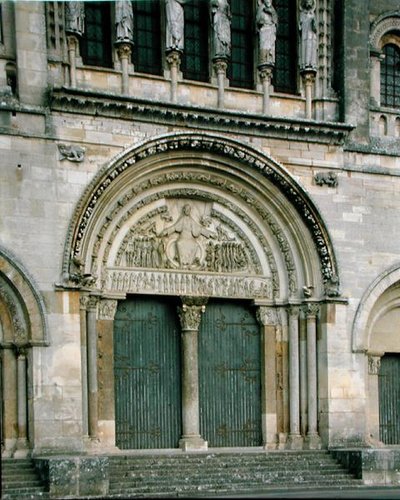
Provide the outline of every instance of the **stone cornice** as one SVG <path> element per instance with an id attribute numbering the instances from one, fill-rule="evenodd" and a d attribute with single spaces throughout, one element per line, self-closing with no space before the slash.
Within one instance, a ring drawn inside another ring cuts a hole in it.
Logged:
<path id="1" fill-rule="evenodd" d="M 177 126 L 189 126 L 194 129 L 207 129 L 208 131 L 241 133 L 273 138 L 338 145 L 343 144 L 349 133 L 354 127 L 348 124 L 333 122 L 325 122 L 295 118 L 267 116 L 236 111 L 182 105 L 165 102 L 132 98 L 79 89 L 58 88 L 52 91 L 50 98 L 50 107 L 52 111 L 65 112 L 101 116 L 112 118 L 169 124 Z"/>

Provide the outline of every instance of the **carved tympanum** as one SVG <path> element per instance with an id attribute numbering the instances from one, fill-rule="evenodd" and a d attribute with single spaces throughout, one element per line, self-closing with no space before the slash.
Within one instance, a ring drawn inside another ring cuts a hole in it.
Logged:
<path id="1" fill-rule="evenodd" d="M 167 207 L 160 213 L 153 214 L 142 224 L 136 225 L 130 233 L 128 241 L 124 242 L 125 250 L 119 253 L 120 259 L 116 264 L 132 268 L 196 270 L 223 273 L 245 273 L 253 270 L 249 255 L 244 242 L 225 225 L 220 221 L 209 215 L 200 215 L 198 210 L 194 210 L 191 203 L 185 202 L 175 218 L 171 216 Z"/>

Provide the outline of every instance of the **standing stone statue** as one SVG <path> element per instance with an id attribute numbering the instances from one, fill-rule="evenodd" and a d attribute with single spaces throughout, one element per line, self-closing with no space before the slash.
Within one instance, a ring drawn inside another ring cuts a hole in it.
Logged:
<path id="1" fill-rule="evenodd" d="M 65 5 L 66 29 L 68 33 L 77 35 L 82 36 L 84 32 L 84 17 L 85 19 L 84 2 L 82 1 L 68 1 Z"/>
<path id="2" fill-rule="evenodd" d="M 211 0 L 212 13 L 213 19 L 213 28 L 214 50 L 214 58 L 228 58 L 231 53 L 231 14 L 228 0 Z"/>
<path id="3" fill-rule="evenodd" d="M 184 45 L 184 11 L 183 6 L 186 0 L 166 0 L 166 17 L 167 21 L 166 38 L 166 50 L 168 51 L 172 50 L 183 51 Z"/>
<path id="4" fill-rule="evenodd" d="M 315 17 L 315 0 L 302 0 L 301 7 L 299 28 L 300 34 L 300 70 L 316 70 L 317 66 L 317 31 Z"/>
<path id="5" fill-rule="evenodd" d="M 276 11 L 273 6 L 271 0 L 258 0 L 258 5 L 256 17 L 256 24 L 259 35 L 259 64 L 267 64 L 273 66 L 275 63 L 275 47 L 278 18 Z"/>
<path id="6" fill-rule="evenodd" d="M 116 43 L 133 43 L 133 16 L 132 5 L 131 1 L 121 0 L 117 0 L 115 3 L 115 12 L 116 34 Z"/>

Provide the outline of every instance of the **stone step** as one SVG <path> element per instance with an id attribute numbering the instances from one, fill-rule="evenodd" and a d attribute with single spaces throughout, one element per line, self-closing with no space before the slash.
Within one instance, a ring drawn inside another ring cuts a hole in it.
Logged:
<path id="1" fill-rule="evenodd" d="M 7 459 L 2 461 L 2 498 L 14 499 L 35 498 L 48 498 L 48 495 L 38 474 L 31 460 L 23 459 Z"/>

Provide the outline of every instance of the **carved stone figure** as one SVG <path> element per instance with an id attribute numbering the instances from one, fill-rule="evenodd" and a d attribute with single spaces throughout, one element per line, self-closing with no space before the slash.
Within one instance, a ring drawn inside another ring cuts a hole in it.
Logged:
<path id="1" fill-rule="evenodd" d="M 327 171 L 329 172 L 320 172 L 315 174 L 314 177 L 315 183 L 320 186 L 326 185 L 330 187 L 336 187 L 338 184 L 338 178 L 336 173 L 331 171 Z"/>
<path id="2" fill-rule="evenodd" d="M 259 36 L 259 64 L 275 65 L 275 47 L 278 18 L 276 11 L 273 6 L 271 0 L 258 0 L 258 5 L 256 17 L 256 23 Z"/>
<path id="3" fill-rule="evenodd" d="M 300 35 L 300 70 L 315 70 L 317 67 L 317 30 L 315 18 L 315 0 L 302 0 L 301 7 L 299 27 Z"/>
<path id="4" fill-rule="evenodd" d="M 84 32 L 84 18 L 85 20 L 84 1 L 68 1 L 65 5 L 66 27 L 66 32 L 77 35 L 82 36 Z"/>
<path id="5" fill-rule="evenodd" d="M 176 254 L 176 258 L 181 268 L 190 268 L 198 262 L 199 258 L 198 254 L 200 247 L 196 240 L 201 235 L 209 237 L 215 237 L 214 233 L 207 229 L 193 218 L 191 214 L 191 207 L 189 204 L 185 204 L 182 209 L 182 214 L 174 224 L 163 230 L 162 236 L 167 236 L 176 232 L 180 236 L 175 240 Z"/>
<path id="6" fill-rule="evenodd" d="M 59 153 L 60 157 L 59 158 L 61 161 L 66 159 L 73 162 L 80 162 L 84 161 L 85 149 L 82 147 L 76 145 L 72 145 L 58 144 Z"/>
<path id="7" fill-rule="evenodd" d="M 229 4 L 227 0 L 212 0 L 211 5 L 212 9 L 213 23 L 214 56 L 214 58 L 226 58 L 230 56 L 231 52 L 231 13 Z"/>
<path id="8" fill-rule="evenodd" d="M 115 10 L 116 32 L 116 43 L 133 43 L 133 16 L 132 5 L 131 1 L 121 0 L 115 1 Z"/>
<path id="9" fill-rule="evenodd" d="M 165 4 L 166 8 L 167 29 L 166 30 L 166 50 L 174 50 L 183 51 L 184 45 L 184 11 L 183 6 L 186 0 L 166 0 Z"/>

